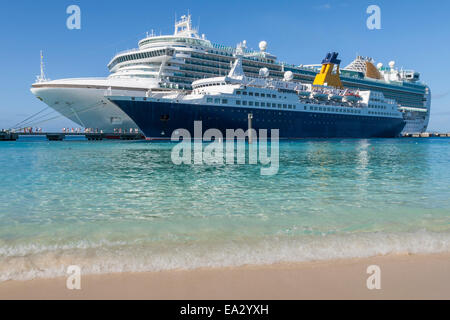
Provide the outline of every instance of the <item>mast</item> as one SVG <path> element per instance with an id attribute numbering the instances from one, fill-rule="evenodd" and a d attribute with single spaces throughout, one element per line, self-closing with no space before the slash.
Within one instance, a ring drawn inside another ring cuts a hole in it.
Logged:
<path id="1" fill-rule="evenodd" d="M 39 83 L 43 82 L 48 81 L 48 80 L 45 75 L 44 64 L 44 62 L 43 53 L 41 49 L 40 54 L 40 74 L 41 75 L 37 76 L 37 82 Z"/>

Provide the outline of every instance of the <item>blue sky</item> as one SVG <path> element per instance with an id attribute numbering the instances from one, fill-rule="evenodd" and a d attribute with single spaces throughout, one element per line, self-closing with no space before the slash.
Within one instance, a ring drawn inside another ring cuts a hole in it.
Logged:
<path id="1" fill-rule="evenodd" d="M 0 104 L 0 129 L 9 127 L 46 107 L 30 93 L 29 89 L 39 71 L 39 51 L 44 50 L 47 76 L 53 79 L 75 77 L 108 76 L 107 64 L 116 52 L 137 47 L 137 41 L 153 28 L 156 33 L 173 33 L 174 18 L 190 11 L 195 25 L 213 42 L 233 46 L 246 39 L 250 48 L 257 48 L 261 39 L 269 42 L 268 51 L 278 56 L 279 60 L 295 64 L 305 64 L 320 63 L 327 51 L 338 51 L 344 65 L 352 61 L 357 54 L 369 56 L 386 65 L 391 60 L 396 60 L 397 66 L 420 71 L 422 80 L 431 87 L 433 93 L 431 130 L 450 131 L 450 64 L 448 60 L 450 56 L 450 2 L 446 0 L 410 1 L 403 0 L 379 1 L 330 1 L 288 1 L 280 0 L 238 1 L 234 0 L 220 1 L 167 1 L 135 0 L 120 1 L 110 0 L 47 0 L 33 1 L 18 0 L 14 1 L 2 1 L 0 5 L 0 28 L 1 36 L 0 65 L 2 73 L 0 84 L 2 96 Z M 79 5 L 82 12 L 82 30 L 68 30 L 66 26 L 66 8 L 73 4 Z M 381 8 L 382 30 L 368 30 L 366 26 L 366 8 L 373 3 Z M 74 126 L 68 121 L 60 119 L 44 125 L 46 129 L 59 129 L 64 126 Z"/>

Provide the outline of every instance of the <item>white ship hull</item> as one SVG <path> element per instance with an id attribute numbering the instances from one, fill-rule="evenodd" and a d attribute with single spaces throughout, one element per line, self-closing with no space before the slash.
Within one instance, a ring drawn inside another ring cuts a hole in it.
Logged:
<path id="1" fill-rule="evenodd" d="M 118 81 L 105 78 L 103 79 L 71 79 L 52 81 L 34 84 L 31 89 L 32 93 L 50 107 L 65 117 L 76 123 L 81 127 L 86 128 L 102 130 L 110 133 L 117 129 L 127 130 L 137 128 L 136 124 L 120 109 L 104 97 L 106 92 L 113 93 L 120 95 L 145 95 L 145 92 L 156 85 L 154 82 L 132 80 L 128 81 Z"/>
<path id="2" fill-rule="evenodd" d="M 405 117 L 406 124 L 402 134 L 407 134 L 422 133 L 426 132 L 428 127 L 430 118 L 431 110 L 431 89 L 427 86 L 427 92 L 425 96 L 424 107 L 426 108 L 426 112 L 421 112 L 418 114 L 407 114 Z"/>
<path id="3" fill-rule="evenodd" d="M 402 134 L 422 133 L 426 131 L 427 129 L 427 122 L 421 119 L 416 119 L 418 120 L 407 120 L 405 121 L 406 123 L 404 130 L 403 129 Z"/>

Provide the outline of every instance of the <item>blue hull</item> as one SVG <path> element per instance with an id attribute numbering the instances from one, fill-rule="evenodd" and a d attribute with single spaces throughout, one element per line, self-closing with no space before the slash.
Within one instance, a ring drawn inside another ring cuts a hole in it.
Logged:
<path id="1" fill-rule="evenodd" d="M 404 119 L 399 119 L 376 117 L 370 117 L 342 114 L 319 113 L 237 107 L 232 107 L 209 105 L 197 105 L 148 101 L 136 101 L 116 99 L 112 98 L 111 101 L 124 111 L 139 127 L 147 138 L 169 139 L 174 131 L 181 128 L 187 130 L 194 136 L 194 121 L 202 121 L 203 132 L 212 128 L 219 129 L 225 137 L 226 129 L 248 129 L 248 114 L 253 113 L 252 127 L 257 130 L 262 129 L 279 129 L 280 138 L 290 139 L 297 138 L 390 138 L 399 136 L 405 125 Z"/>

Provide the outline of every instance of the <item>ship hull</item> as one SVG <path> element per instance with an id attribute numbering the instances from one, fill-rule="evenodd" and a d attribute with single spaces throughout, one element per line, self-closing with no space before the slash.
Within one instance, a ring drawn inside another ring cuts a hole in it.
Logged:
<path id="1" fill-rule="evenodd" d="M 134 82 L 135 87 L 128 86 L 128 83 L 103 79 L 91 79 L 73 79 L 59 80 L 43 83 L 37 83 L 32 86 L 31 91 L 38 98 L 60 114 L 84 128 L 103 130 L 104 132 L 111 133 L 118 128 L 127 131 L 138 127 L 126 114 L 115 105 L 105 98 L 105 93 L 112 90 L 124 95 L 129 95 L 144 94 L 152 84 Z"/>
<path id="2" fill-rule="evenodd" d="M 170 139 L 173 132 L 179 129 L 186 129 L 194 136 L 194 121 L 202 121 L 202 127 L 204 131 L 212 128 L 220 130 L 225 137 L 227 129 L 248 129 L 248 115 L 253 114 L 252 129 L 279 129 L 279 136 L 284 139 L 305 138 L 390 138 L 399 136 L 405 125 L 404 119 L 398 118 L 388 118 L 335 114 L 292 111 L 219 106 L 149 101 L 134 101 L 127 99 L 110 97 L 111 101 L 126 113 L 138 126 L 148 139 Z"/>

